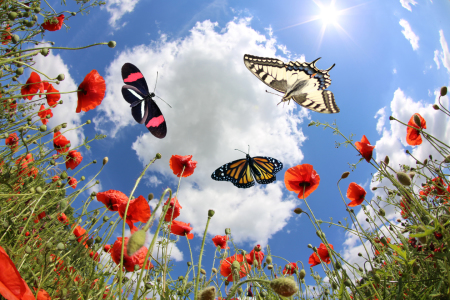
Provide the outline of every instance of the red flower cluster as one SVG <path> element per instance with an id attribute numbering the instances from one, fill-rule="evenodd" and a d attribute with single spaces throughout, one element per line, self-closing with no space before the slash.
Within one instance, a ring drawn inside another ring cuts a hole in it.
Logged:
<path id="1" fill-rule="evenodd" d="M 321 243 L 318 249 L 317 248 L 317 253 L 318 254 L 314 253 L 309 257 L 309 264 L 311 264 L 310 268 L 311 267 L 315 266 L 321 263 L 321 259 L 323 262 L 327 262 L 325 263 L 330 264 L 331 262 L 328 250 L 325 244 Z M 335 249 L 334 248 L 332 244 L 328 244 L 328 245 L 331 249 Z"/>
<path id="2" fill-rule="evenodd" d="M 407 127 L 407 131 L 406 140 L 408 144 L 413 146 L 422 144 L 422 140 L 419 129 L 426 129 L 426 122 L 420 114 L 416 113 L 411 117 L 407 125 L 412 127 Z M 418 116 L 420 121 L 420 127 L 416 124 L 414 120 L 414 115 Z"/>
<path id="3" fill-rule="evenodd" d="M 316 190 L 320 182 L 320 177 L 310 164 L 302 164 L 288 169 L 285 174 L 284 180 L 286 188 L 291 191 L 298 193 L 298 198 L 305 198 L 309 196 L 312 192 Z"/>
<path id="4" fill-rule="evenodd" d="M 127 256 L 127 249 L 128 239 L 126 236 L 124 239 L 125 241 L 123 259 L 123 264 L 126 270 L 131 272 L 135 270 L 135 265 L 138 265 L 140 270 L 144 264 L 144 260 L 148 250 L 145 246 L 141 247 L 136 253 L 131 256 Z M 121 251 L 122 247 L 122 237 L 118 237 L 110 250 L 111 257 L 116 264 L 120 264 Z M 151 269 L 155 266 L 148 260 L 147 262 L 146 269 Z"/>
<path id="5" fill-rule="evenodd" d="M 370 143 L 366 137 L 364 134 L 360 142 L 355 142 L 355 145 L 357 149 L 365 160 L 369 163 L 372 157 L 372 153 L 375 146 L 370 145 Z"/>
<path id="6" fill-rule="evenodd" d="M 232 256 L 225 259 L 220 262 L 220 272 L 222 276 L 226 277 L 226 281 L 233 282 L 232 267 L 232 263 L 235 261 L 239 262 L 240 266 L 239 273 L 239 277 L 242 278 L 246 276 L 252 267 L 248 264 L 246 258 L 244 261 L 244 256 L 241 254 L 236 254 Z"/>
<path id="7" fill-rule="evenodd" d="M 179 155 L 173 155 L 170 159 L 170 167 L 175 175 L 178 177 L 187 177 L 193 174 L 197 164 L 197 161 L 192 161 L 192 155 L 181 156 Z"/>
<path id="8" fill-rule="evenodd" d="M 282 272 L 284 275 L 286 274 L 290 275 L 294 274 L 297 269 L 298 271 L 298 267 L 296 263 L 294 262 L 287 264 L 284 268 Z"/>
<path id="9" fill-rule="evenodd" d="M 252 266 L 254 261 L 258 262 L 256 267 L 259 269 L 260 265 L 261 265 L 264 258 L 264 253 L 260 250 L 262 250 L 260 245 L 259 244 L 255 246 L 250 253 L 245 256 L 248 264 Z"/>
<path id="10" fill-rule="evenodd" d="M 11 133 L 8 138 L 5 139 L 5 144 L 9 146 L 10 146 L 12 152 L 16 152 L 18 148 L 19 140 L 19 139 L 16 133 Z"/>
<path id="11" fill-rule="evenodd" d="M 1 41 L 3 45 L 5 45 L 9 43 L 12 39 L 12 35 L 10 33 L 10 27 L 11 26 L 7 25 L 3 32 L 1 36 Z"/>

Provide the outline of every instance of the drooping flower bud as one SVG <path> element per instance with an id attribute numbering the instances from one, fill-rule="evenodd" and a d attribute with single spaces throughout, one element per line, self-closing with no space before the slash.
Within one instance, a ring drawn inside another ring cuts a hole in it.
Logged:
<path id="1" fill-rule="evenodd" d="M 108 47 L 113 48 L 116 46 L 116 42 L 114 41 L 109 41 L 108 43 Z"/>
<path id="2" fill-rule="evenodd" d="M 386 156 L 384 160 L 384 162 L 387 166 L 388 165 L 390 161 L 389 156 Z"/>
<path id="3" fill-rule="evenodd" d="M 284 297 L 289 297 L 293 295 L 298 291 L 298 287 L 295 281 L 292 277 L 280 277 L 282 278 L 275 279 L 270 282 L 270 287 L 278 294 Z"/>
<path id="4" fill-rule="evenodd" d="M 272 258 L 269 254 L 266 258 L 265 262 L 269 265 L 273 264 L 272 263 Z"/>
<path id="5" fill-rule="evenodd" d="M 411 179 L 406 173 L 402 172 L 397 172 L 397 178 L 398 180 L 402 185 L 409 186 L 411 185 Z"/>
<path id="6" fill-rule="evenodd" d="M 151 201 L 154 197 L 153 193 L 149 193 L 148 197 L 148 201 Z"/>
<path id="7" fill-rule="evenodd" d="M 155 159 L 161 159 L 161 157 L 162 157 L 160 153 L 157 153 L 155 157 L 157 158 Z"/>
<path id="8" fill-rule="evenodd" d="M 228 235 L 232 234 L 231 233 L 231 229 L 230 228 L 226 228 L 225 230 L 225 234 Z"/>
<path id="9" fill-rule="evenodd" d="M 206 275 L 206 271 L 203 269 L 201 269 L 200 272 L 201 274 Z"/>
<path id="10" fill-rule="evenodd" d="M 142 230 L 139 230 L 133 234 L 132 235 L 130 238 L 128 242 L 127 248 L 127 252 L 128 256 L 133 256 L 133 254 L 137 252 L 142 246 L 144 246 L 146 235 L 146 231 Z"/>
<path id="11" fill-rule="evenodd" d="M 238 261 L 236 260 L 232 262 L 231 267 L 232 270 L 238 270 L 240 269 L 240 265 Z"/>
<path id="12" fill-rule="evenodd" d="M 378 213 L 380 216 L 384 217 L 385 215 L 385 210 L 381 208 L 380 209 Z"/>
<path id="13" fill-rule="evenodd" d="M 104 157 L 103 160 L 103 165 L 106 165 L 108 163 L 109 159 L 108 157 Z"/>
<path id="14" fill-rule="evenodd" d="M 435 103 L 432 107 L 436 110 L 440 110 L 439 106 L 436 104 Z"/>
<path id="15" fill-rule="evenodd" d="M 445 86 L 441 87 L 440 94 L 441 96 L 445 96 L 447 93 L 447 88 L 448 87 Z"/>
<path id="16" fill-rule="evenodd" d="M 342 179 L 344 179 L 348 177 L 350 173 L 351 172 L 345 171 L 347 172 L 344 172 L 341 176 Z"/>
<path id="17" fill-rule="evenodd" d="M 299 273 L 299 277 L 300 279 L 304 279 L 306 275 L 306 271 L 303 269 L 301 269 Z"/>
<path id="18" fill-rule="evenodd" d="M 420 128 L 421 128 L 421 122 L 420 117 L 416 114 L 414 114 L 413 119 L 415 124 Z"/>
<path id="19" fill-rule="evenodd" d="M 298 207 L 294 209 L 294 213 L 299 214 L 303 213 L 304 211 L 300 208 Z"/>

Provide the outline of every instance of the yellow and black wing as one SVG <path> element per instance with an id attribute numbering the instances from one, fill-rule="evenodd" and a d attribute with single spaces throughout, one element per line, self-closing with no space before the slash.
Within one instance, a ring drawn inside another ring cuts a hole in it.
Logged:
<path id="1" fill-rule="evenodd" d="M 245 159 L 239 159 L 223 165 L 216 170 L 212 173 L 211 178 L 218 181 L 229 181 L 233 183 L 236 187 L 241 188 L 248 188 L 254 186 L 255 182 L 253 177 L 249 162 L 249 160 Z"/>
<path id="2" fill-rule="evenodd" d="M 275 174 L 280 171 L 283 167 L 283 163 L 276 159 L 269 157 L 253 157 L 250 163 L 250 167 L 254 176 L 256 180 L 259 184 L 268 184 L 274 182 L 276 178 Z"/>

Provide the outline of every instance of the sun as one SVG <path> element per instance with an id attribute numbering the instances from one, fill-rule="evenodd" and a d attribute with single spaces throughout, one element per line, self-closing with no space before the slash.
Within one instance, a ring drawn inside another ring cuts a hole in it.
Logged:
<path id="1" fill-rule="evenodd" d="M 321 7 L 321 11 L 319 16 L 320 18 L 325 24 L 336 23 L 339 12 L 334 6 L 332 3 L 331 5 L 327 6 L 323 6 Z"/>

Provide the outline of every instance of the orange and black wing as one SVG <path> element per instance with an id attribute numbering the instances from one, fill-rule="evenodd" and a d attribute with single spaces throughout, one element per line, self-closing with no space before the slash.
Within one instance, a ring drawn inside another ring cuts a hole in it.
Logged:
<path id="1" fill-rule="evenodd" d="M 252 161 L 250 167 L 254 176 L 256 180 L 259 184 L 268 184 L 274 182 L 276 178 L 275 174 L 280 171 L 283 167 L 283 163 L 276 159 L 269 157 L 262 157 L 258 156 L 251 159 Z"/>
<path id="2" fill-rule="evenodd" d="M 255 182 L 253 177 L 249 162 L 247 159 L 239 159 L 241 160 L 236 160 L 226 164 L 220 167 L 212 173 L 211 178 L 218 181 L 229 181 L 233 183 L 236 187 L 241 188 L 248 188 L 254 186 Z"/>

